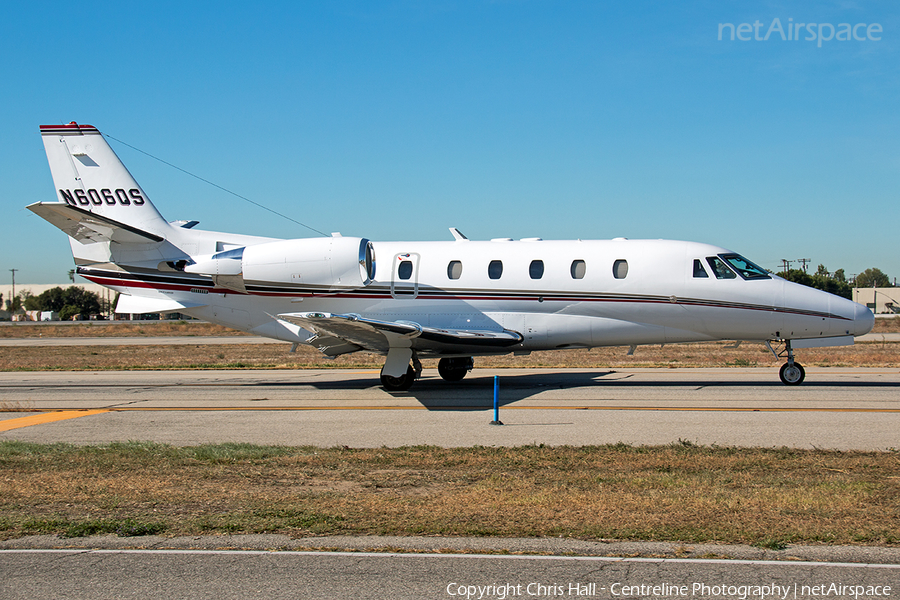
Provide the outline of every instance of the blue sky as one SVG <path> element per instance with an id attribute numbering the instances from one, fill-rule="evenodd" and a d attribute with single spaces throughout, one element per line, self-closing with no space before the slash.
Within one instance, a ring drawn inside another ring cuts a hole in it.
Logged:
<path id="1" fill-rule="evenodd" d="M 737 251 L 769 269 L 780 269 L 781 259 L 805 258 L 851 274 L 874 266 L 900 278 L 900 200 L 900 5 L 894 2 L 582 2 L 538 1 L 456 2 L 85 2 L 10 3 L 0 23 L 1 108 L 8 121 L 0 147 L 7 210 L 0 238 L 0 278 L 16 267 L 16 282 L 62 283 L 73 265 L 65 235 L 23 208 L 29 203 L 56 199 L 37 126 L 77 120 L 321 231 L 381 239 L 449 240 L 452 225 L 472 239 L 539 237 L 546 239 L 664 238 L 711 242 Z M 200 228 L 281 237 L 306 237 L 315 234 L 112 141 L 113 147 L 166 218 L 200 220 Z M 808 41 L 805 27 L 798 40 L 760 39 L 776 18 L 782 23 L 830 24 L 880 24 L 880 39 Z M 761 23 L 747 41 L 718 39 L 719 23 Z"/>

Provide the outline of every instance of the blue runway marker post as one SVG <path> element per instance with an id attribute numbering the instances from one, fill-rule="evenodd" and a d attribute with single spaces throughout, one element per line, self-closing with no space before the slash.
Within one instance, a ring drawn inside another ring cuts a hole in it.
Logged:
<path id="1" fill-rule="evenodd" d="M 504 425 L 499 419 L 499 376 L 494 375 L 494 395 L 493 400 L 494 416 L 494 420 L 489 423 L 492 425 Z"/>

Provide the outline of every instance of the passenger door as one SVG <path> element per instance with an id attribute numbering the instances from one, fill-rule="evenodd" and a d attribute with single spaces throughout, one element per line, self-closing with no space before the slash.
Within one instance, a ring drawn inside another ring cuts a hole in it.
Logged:
<path id="1" fill-rule="evenodd" d="M 399 253 L 393 257 L 391 273 L 391 296 L 398 299 L 413 299 L 417 297 L 418 293 L 418 277 L 420 258 L 419 253 Z"/>

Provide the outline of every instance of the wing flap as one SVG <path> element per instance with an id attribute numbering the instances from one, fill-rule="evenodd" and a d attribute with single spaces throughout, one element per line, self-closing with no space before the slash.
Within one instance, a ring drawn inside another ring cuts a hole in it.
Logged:
<path id="1" fill-rule="evenodd" d="M 61 202 L 53 203 L 38 202 L 25 207 L 61 230 L 71 237 L 84 244 L 103 242 L 134 243 L 163 242 L 164 238 L 75 206 Z"/>
<path id="2" fill-rule="evenodd" d="M 464 352 L 466 348 L 505 348 L 523 342 L 523 337 L 519 333 L 508 330 L 468 330 L 427 327 L 408 321 L 384 321 L 353 314 L 310 313 L 289 313 L 277 315 L 279 319 L 293 323 L 317 335 L 308 342 L 319 348 L 319 339 L 333 348 L 335 338 L 355 347 L 385 354 L 392 347 L 405 346 L 420 351 L 424 350 L 438 353 L 442 350 Z"/>

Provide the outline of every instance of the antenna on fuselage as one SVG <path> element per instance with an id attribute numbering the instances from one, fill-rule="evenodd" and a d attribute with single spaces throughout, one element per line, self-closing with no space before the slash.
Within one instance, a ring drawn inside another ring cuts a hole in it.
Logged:
<path id="1" fill-rule="evenodd" d="M 456 241 L 462 241 L 467 240 L 469 239 L 456 228 L 454 227 L 450 227 L 449 229 Z"/>

